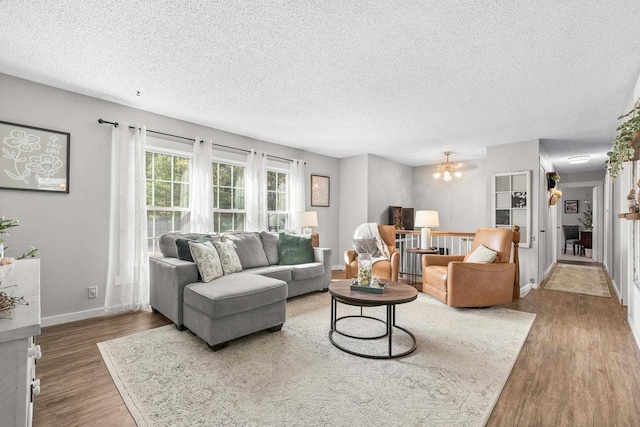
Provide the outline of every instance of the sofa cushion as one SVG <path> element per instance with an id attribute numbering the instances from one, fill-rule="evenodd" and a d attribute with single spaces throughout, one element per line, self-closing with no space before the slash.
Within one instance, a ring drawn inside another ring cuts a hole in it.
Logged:
<path id="1" fill-rule="evenodd" d="M 194 260 L 198 268 L 203 282 L 209 282 L 224 275 L 223 271 L 217 251 L 211 242 L 197 243 L 193 241 L 189 241 L 188 243 Z"/>
<path id="2" fill-rule="evenodd" d="M 315 261 L 314 252 L 312 244 L 311 235 L 296 235 L 280 232 L 278 242 L 279 265 L 291 265 L 309 263 Z"/>
<path id="3" fill-rule="evenodd" d="M 256 274 L 288 282 L 292 280 L 292 271 L 290 266 L 283 266 L 275 265 L 273 266 L 259 267 L 243 271 L 247 273 Z"/>
<path id="4" fill-rule="evenodd" d="M 251 233 L 231 233 L 223 235 L 225 240 L 233 242 L 237 254 L 240 260 L 243 270 L 246 269 L 270 265 L 265 253 L 261 239 L 258 233 Z"/>
<path id="5" fill-rule="evenodd" d="M 213 243 L 215 241 L 213 236 L 206 235 L 202 235 L 196 239 L 184 238 L 180 237 L 175 239 L 175 243 L 177 255 L 178 259 L 186 261 L 194 262 L 190 249 L 188 242 L 192 241 L 198 243 L 203 243 L 208 241 Z"/>
<path id="6" fill-rule="evenodd" d="M 210 283 L 193 283 L 186 286 L 184 292 L 184 303 L 206 314 L 213 319 L 220 318 L 237 313 L 244 312 L 280 301 L 285 300 L 287 296 L 287 284 L 283 281 L 262 276 L 243 272 L 224 276 Z"/>
<path id="7" fill-rule="evenodd" d="M 352 239 L 353 247 L 357 254 L 366 253 L 370 254 L 374 257 L 381 257 L 382 255 L 380 251 L 378 250 L 376 240 L 375 238 L 357 238 Z"/>
<path id="8" fill-rule="evenodd" d="M 275 265 L 279 264 L 278 247 L 278 234 L 264 231 L 259 234 L 262 240 L 264 250 L 270 265 Z"/>
<path id="9" fill-rule="evenodd" d="M 204 235 L 203 234 L 195 233 L 167 233 L 160 236 L 159 241 L 159 247 L 163 257 L 167 257 L 178 258 L 177 250 L 175 242 L 177 238 L 184 238 L 188 239 L 195 240 Z"/>
<path id="10" fill-rule="evenodd" d="M 289 266 L 291 268 L 292 280 L 303 280 L 315 277 L 322 276 L 324 273 L 324 267 L 322 263 L 309 263 L 293 265 Z"/>
<path id="11" fill-rule="evenodd" d="M 493 263 L 497 256 L 497 252 L 483 245 L 479 245 L 463 262 L 476 263 Z"/>
<path id="12" fill-rule="evenodd" d="M 242 266 L 234 247 L 233 243 L 229 241 L 222 242 L 213 242 L 219 256 L 223 271 L 225 275 L 242 271 Z"/>

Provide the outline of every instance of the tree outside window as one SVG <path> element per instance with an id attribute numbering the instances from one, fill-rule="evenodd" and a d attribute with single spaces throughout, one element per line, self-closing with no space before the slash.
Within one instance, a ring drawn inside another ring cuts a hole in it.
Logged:
<path id="1" fill-rule="evenodd" d="M 170 232 L 188 232 L 190 215 L 189 202 L 189 175 L 190 161 L 188 157 L 174 155 L 151 151 L 146 151 L 146 182 L 148 245 L 149 255 L 159 255 L 159 235 Z"/>
<path id="2" fill-rule="evenodd" d="M 288 229 L 289 214 L 288 209 L 288 175 L 286 172 L 270 170 L 267 173 L 267 203 L 268 227 L 269 231 L 276 231 Z"/>
<path id="3" fill-rule="evenodd" d="M 217 162 L 212 163 L 213 191 L 213 208 L 214 232 L 239 231 L 244 230 L 246 213 L 245 204 L 245 166 Z"/>

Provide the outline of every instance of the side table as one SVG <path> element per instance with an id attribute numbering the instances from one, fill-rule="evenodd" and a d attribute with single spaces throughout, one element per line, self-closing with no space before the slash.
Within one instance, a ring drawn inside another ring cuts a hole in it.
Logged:
<path id="1" fill-rule="evenodd" d="M 412 276 L 414 280 L 410 281 L 407 282 L 417 288 L 417 284 L 422 282 L 417 280 L 418 276 L 422 277 L 420 268 L 421 266 L 421 259 L 423 254 L 439 254 L 439 250 L 434 248 L 429 249 L 413 248 L 407 248 L 406 251 L 407 254 L 412 254 L 415 256 L 408 257 L 409 267 L 410 271 L 413 271 L 413 273 L 409 273 L 409 276 Z"/>

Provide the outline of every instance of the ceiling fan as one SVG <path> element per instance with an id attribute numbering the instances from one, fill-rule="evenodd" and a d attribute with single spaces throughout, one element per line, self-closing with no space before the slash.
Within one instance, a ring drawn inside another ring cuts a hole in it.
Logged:
<path id="1" fill-rule="evenodd" d="M 462 163 L 455 164 L 449 161 L 449 156 L 453 153 L 449 151 L 444 152 L 446 158 L 446 162 L 440 164 L 437 172 L 432 175 L 436 179 L 442 178 L 446 182 L 451 181 L 453 176 L 459 179 L 462 175 L 462 173 L 459 169 L 462 167 Z"/>

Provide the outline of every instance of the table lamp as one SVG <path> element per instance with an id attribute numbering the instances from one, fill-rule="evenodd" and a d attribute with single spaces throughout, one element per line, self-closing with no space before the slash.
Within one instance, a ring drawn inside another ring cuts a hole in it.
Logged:
<path id="1" fill-rule="evenodd" d="M 317 211 L 304 211 L 298 213 L 298 222 L 300 227 L 303 227 L 302 232 L 304 234 L 312 234 L 312 231 L 310 227 L 318 227 Z"/>
<path id="2" fill-rule="evenodd" d="M 430 227 L 439 227 L 439 220 L 438 211 L 432 210 L 420 210 L 416 212 L 414 227 L 423 227 L 421 231 L 420 248 L 423 249 L 430 249 Z"/>

